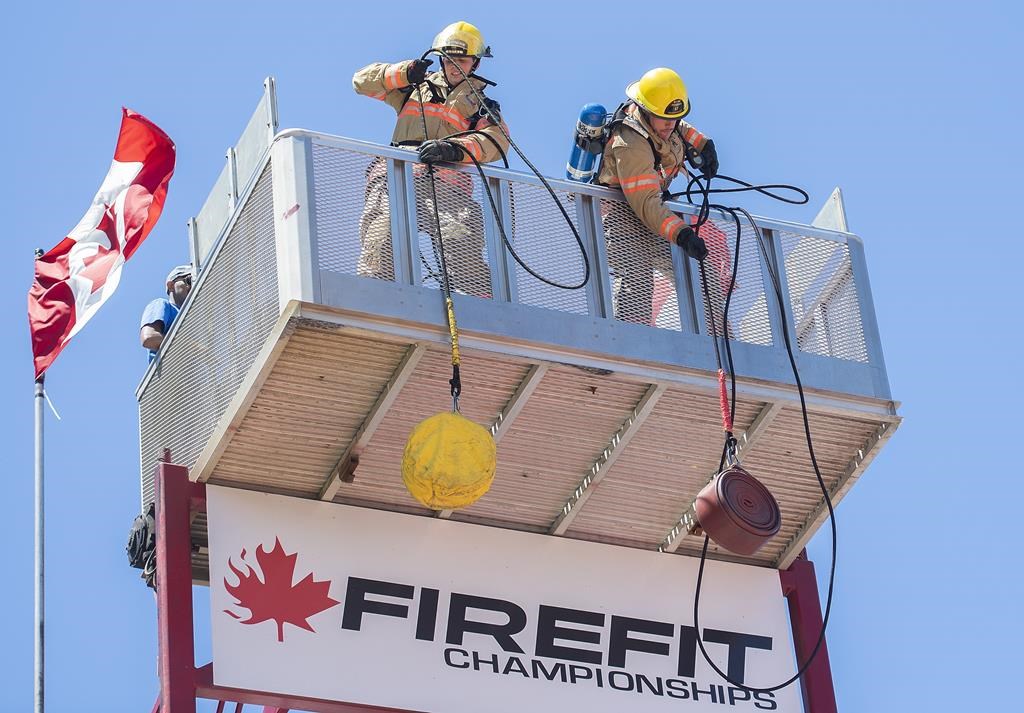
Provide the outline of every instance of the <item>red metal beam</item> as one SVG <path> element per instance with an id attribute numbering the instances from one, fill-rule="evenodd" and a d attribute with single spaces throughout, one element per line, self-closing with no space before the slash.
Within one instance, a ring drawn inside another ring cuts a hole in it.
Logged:
<path id="1" fill-rule="evenodd" d="M 236 701 L 241 703 L 263 705 L 265 713 L 269 711 L 278 711 L 285 713 L 290 710 L 308 711 L 312 713 L 418 713 L 408 710 L 326 700 L 322 699 L 285 695 L 245 689 L 238 689 L 215 685 L 212 680 L 212 663 L 204 666 L 196 671 L 196 690 L 198 697 L 216 700 Z"/>
<path id="2" fill-rule="evenodd" d="M 193 501 L 205 501 L 205 486 L 189 482 L 187 468 L 160 461 L 155 478 L 156 502 L 156 554 L 157 558 L 156 581 L 159 655 L 159 673 L 161 688 L 158 702 L 160 713 L 195 713 L 195 679 L 191 563 L 190 512 Z"/>
<path id="3" fill-rule="evenodd" d="M 822 614 L 814 566 L 803 551 L 787 570 L 779 571 L 782 591 L 788 602 L 797 663 L 801 665 L 806 662 L 816 644 L 822 628 Z M 826 641 L 823 640 L 818 652 L 800 680 L 805 713 L 838 713 Z"/>

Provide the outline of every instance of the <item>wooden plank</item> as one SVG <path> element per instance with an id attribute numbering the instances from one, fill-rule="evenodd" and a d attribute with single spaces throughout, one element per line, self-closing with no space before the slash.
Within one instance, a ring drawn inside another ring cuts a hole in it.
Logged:
<path id="1" fill-rule="evenodd" d="M 354 467 L 358 464 L 359 455 L 383 420 L 391 406 L 397 398 L 402 388 L 412 375 L 417 365 L 426 352 L 426 346 L 422 344 L 414 344 L 408 349 L 354 437 L 338 461 L 322 488 L 319 496 L 321 500 L 332 500 L 343 482 L 352 480 Z"/>
<path id="2" fill-rule="evenodd" d="M 630 415 L 612 438 L 608 445 L 591 467 L 549 528 L 549 534 L 562 536 L 571 524 L 594 491 L 610 470 L 619 456 L 646 420 L 667 388 L 666 384 L 651 384 Z"/>
<path id="3" fill-rule="evenodd" d="M 761 411 L 750 426 L 737 440 L 736 454 L 738 458 L 750 450 L 757 441 L 761 438 L 783 408 L 782 402 L 768 402 Z M 678 518 L 677 522 L 661 542 L 658 549 L 664 552 L 674 552 L 684 537 L 694 531 L 697 526 L 696 513 L 692 503 L 683 514 Z M 717 471 L 709 476 L 708 482 L 717 475 Z"/>
<path id="4" fill-rule="evenodd" d="M 503 409 L 489 430 L 496 444 L 508 430 L 534 392 L 549 369 L 547 362 L 532 365 Z M 438 511 L 438 517 L 442 519 L 449 519 L 454 511 L 450 509 Z"/>
<path id="5" fill-rule="evenodd" d="M 834 508 L 845 495 L 897 428 L 896 424 L 882 423 L 869 439 L 850 461 L 844 471 L 830 490 L 830 498 Z M 818 504 L 809 514 L 800 530 L 789 542 L 776 562 L 777 569 L 785 569 L 794 561 L 820 526 L 828 516 L 828 509 L 824 498 L 819 498 Z"/>

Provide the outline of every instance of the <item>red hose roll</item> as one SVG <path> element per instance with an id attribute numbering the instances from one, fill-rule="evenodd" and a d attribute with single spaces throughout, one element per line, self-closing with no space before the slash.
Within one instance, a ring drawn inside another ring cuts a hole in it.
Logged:
<path id="1" fill-rule="evenodd" d="M 739 465 L 734 465 L 719 474 L 700 491 L 694 504 L 699 525 L 716 544 L 734 553 L 742 555 L 752 555 L 780 531 L 781 523 L 781 514 L 778 504 L 768 489 Z"/>

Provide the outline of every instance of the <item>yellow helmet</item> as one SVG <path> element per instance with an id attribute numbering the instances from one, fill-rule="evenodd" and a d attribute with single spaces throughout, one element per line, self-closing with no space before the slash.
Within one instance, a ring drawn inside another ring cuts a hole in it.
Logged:
<path id="1" fill-rule="evenodd" d="M 435 38 L 432 45 L 432 49 L 439 49 L 452 56 L 469 56 L 478 58 L 485 57 L 492 57 L 490 47 L 485 46 L 483 37 L 479 30 L 473 25 L 464 21 L 459 21 L 446 26 Z"/>
<path id="2" fill-rule="evenodd" d="M 673 70 L 666 68 L 655 68 L 645 73 L 639 81 L 631 83 L 625 90 L 627 97 L 637 103 L 645 109 L 656 116 L 669 119 L 678 119 L 687 115 L 691 109 L 686 88 L 680 76 Z"/>

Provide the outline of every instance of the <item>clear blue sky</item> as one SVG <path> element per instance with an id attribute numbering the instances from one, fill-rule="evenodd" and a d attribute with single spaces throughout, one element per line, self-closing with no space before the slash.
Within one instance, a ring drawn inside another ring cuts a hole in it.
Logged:
<path id="1" fill-rule="evenodd" d="M 747 200 L 743 204 L 759 214 L 808 223 L 836 184 L 844 189 L 851 229 L 864 239 L 892 388 L 906 422 L 839 508 L 839 570 L 829 645 L 841 711 L 992 711 L 1013 709 L 1023 636 L 1020 515 L 1024 491 L 1015 464 L 1016 419 L 1009 408 L 1022 395 L 1019 352 L 1021 243 L 1019 226 L 1021 26 L 1020 3 L 853 2 L 583 3 L 469 3 L 462 18 L 432 3 L 182 3 L 17 3 L 8 7 L 0 30 L 3 88 L 2 177 L 8 237 L 2 293 L 2 416 L 6 514 L 0 521 L 6 576 L 0 599 L 6 622 L 0 652 L 0 712 L 32 709 L 32 375 L 25 310 L 34 247 L 52 248 L 79 220 L 109 166 L 123 103 L 163 126 L 178 145 L 178 162 L 162 221 L 126 268 L 119 290 L 51 368 L 46 385 L 64 420 L 47 415 L 47 698 L 50 711 L 148 711 L 157 692 L 154 600 L 123 556 L 127 530 L 138 509 L 137 412 L 133 393 L 146 364 L 138 342 L 138 317 L 146 301 L 161 294 L 168 267 L 188 260 L 185 221 L 197 212 L 261 92 L 264 75 L 277 76 L 282 125 L 386 142 L 393 118 L 385 107 L 351 92 L 351 72 L 372 61 L 395 61 L 419 55 L 443 25 L 464 18 L 481 27 L 496 56 L 484 68 L 515 137 L 544 173 L 560 176 L 576 111 L 586 101 L 616 105 L 625 84 L 652 66 L 673 66 L 685 77 L 693 104 L 692 122 L 717 139 L 723 172 L 750 180 L 797 183 L 811 192 L 812 205 L 797 207 Z M 809 548 L 821 575 L 828 571 L 828 535 L 822 532 Z"/>

